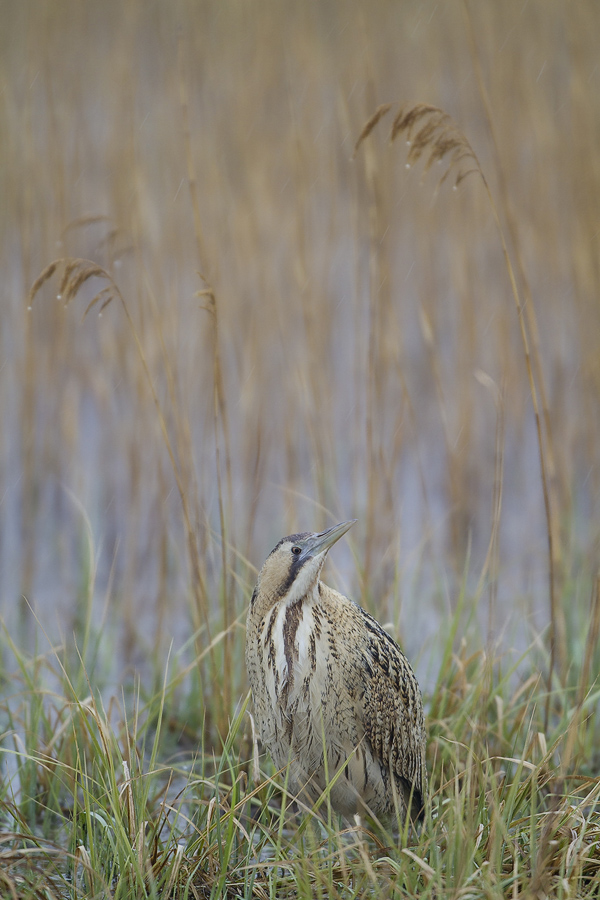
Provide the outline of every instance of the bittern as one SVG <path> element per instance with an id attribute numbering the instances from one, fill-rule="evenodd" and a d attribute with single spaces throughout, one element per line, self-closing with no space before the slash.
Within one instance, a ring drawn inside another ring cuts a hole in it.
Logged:
<path id="1" fill-rule="evenodd" d="M 351 520 L 319 533 L 296 533 L 281 539 L 262 566 L 247 616 L 246 659 L 258 733 L 278 769 L 288 767 L 287 790 L 314 803 L 328 786 L 332 808 L 347 818 L 361 812 L 388 818 L 396 811 L 403 817 L 422 818 L 427 785 L 425 756 L 426 736 L 421 693 L 411 666 L 399 646 L 369 613 L 319 580 L 329 548 L 346 533 L 356 520 Z"/>

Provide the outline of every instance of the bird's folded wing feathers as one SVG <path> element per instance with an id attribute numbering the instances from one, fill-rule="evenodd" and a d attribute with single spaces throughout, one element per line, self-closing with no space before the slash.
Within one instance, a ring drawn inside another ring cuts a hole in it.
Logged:
<path id="1" fill-rule="evenodd" d="M 416 805 L 421 804 L 426 790 L 426 771 L 424 757 L 424 728 L 422 703 L 416 678 L 406 659 L 395 642 L 373 619 L 378 632 L 378 640 L 373 640 L 369 646 L 373 676 L 368 681 L 360 713 L 367 738 L 374 754 L 382 764 L 406 784 L 406 789 L 414 791 Z M 385 653 L 379 652 L 383 646 Z"/>

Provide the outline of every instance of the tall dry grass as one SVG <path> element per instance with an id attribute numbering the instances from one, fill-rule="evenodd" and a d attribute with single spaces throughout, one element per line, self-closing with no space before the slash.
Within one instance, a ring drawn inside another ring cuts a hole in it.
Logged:
<path id="1" fill-rule="evenodd" d="M 593 152 L 598 127 L 593 4 L 496 8 L 404 4 L 401 10 L 379 3 L 369 13 L 333 4 L 315 10 L 266 3 L 257 14 L 231 4 L 155 9 L 133 2 L 101 13 L 72 4 L 9 6 L 10 26 L 2 37 L 3 309 L 2 590 L 7 612 L 23 594 L 49 619 L 57 605 L 62 629 L 76 614 L 80 521 L 67 492 L 73 491 L 90 518 L 97 545 L 99 594 L 107 585 L 125 659 L 138 659 L 173 629 L 227 630 L 242 612 L 254 569 L 282 531 L 356 514 L 362 523 L 354 544 L 359 581 L 342 555 L 345 586 L 384 617 L 399 621 L 414 652 L 436 628 L 436 610 L 451 602 L 470 545 L 473 584 L 483 568 L 492 529 L 497 528 L 496 631 L 509 615 L 545 627 L 548 572 L 560 580 L 552 591 L 552 622 L 560 624 L 560 672 L 565 678 L 567 637 L 558 602 L 563 581 L 582 565 L 590 571 L 598 537 L 597 415 L 598 363 L 597 169 Z M 377 103 L 403 97 L 443 106 L 477 154 L 502 220 L 521 313 L 511 306 L 511 286 L 485 191 L 469 177 L 454 191 L 417 163 L 375 131 L 353 160 L 354 143 Z M 25 299 L 38 274 L 56 257 L 88 259 L 112 278 L 126 306 L 83 312 L 106 283 L 89 268 L 77 301 L 65 309 L 58 281 L 45 283 L 30 313 Z M 519 325 L 526 322 L 533 376 L 528 382 Z M 502 452 L 502 516 L 494 496 L 498 452 Z M 497 391 L 502 395 L 503 447 L 496 447 Z M 29 613 L 23 603 L 19 617 L 25 634 Z M 551 535 L 551 568 L 542 545 Z"/>

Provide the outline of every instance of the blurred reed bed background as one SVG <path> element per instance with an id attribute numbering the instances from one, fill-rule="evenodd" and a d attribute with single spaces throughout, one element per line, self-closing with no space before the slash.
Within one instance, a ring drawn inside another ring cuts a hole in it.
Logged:
<path id="1" fill-rule="evenodd" d="M 0 600 L 3 625 L 19 647 L 32 649 L 42 640 L 38 626 L 68 654 L 84 647 L 95 685 L 129 683 L 132 667 L 159 680 L 171 646 L 201 679 L 196 716 L 224 723 L 245 688 L 242 623 L 257 568 L 280 536 L 357 516 L 359 524 L 332 557 L 327 579 L 391 625 L 427 685 L 437 674 L 440 636 L 463 588 L 473 595 L 481 638 L 523 648 L 550 624 L 548 531 L 535 420 L 518 315 L 492 209 L 479 174 L 439 181 L 447 165 L 410 165 L 404 137 L 389 143 L 389 129 L 400 102 L 434 104 L 450 115 L 473 147 L 494 197 L 524 308 L 539 398 L 553 534 L 556 588 L 570 641 L 572 614 L 585 620 L 598 553 L 600 502 L 600 247 L 600 123 L 599 10 L 596 3 L 329 2 L 121 3 L 3 2 L 0 41 L 0 263 L 2 271 L 0 334 Z M 82 277 L 80 290 L 59 298 L 61 267 L 28 299 L 39 274 L 55 259 L 89 259 L 117 285 L 84 315 L 90 301 L 112 284 L 104 277 Z M 352 155 L 362 127 L 383 102 L 394 106 Z"/>

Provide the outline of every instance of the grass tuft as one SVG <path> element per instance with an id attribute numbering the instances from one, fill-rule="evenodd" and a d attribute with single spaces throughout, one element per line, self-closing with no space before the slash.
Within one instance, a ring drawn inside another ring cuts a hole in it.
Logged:
<path id="1" fill-rule="evenodd" d="M 274 774 L 263 757 L 257 783 L 248 778 L 255 765 L 247 697 L 240 705 L 219 747 L 210 748 L 200 732 L 189 749 L 172 737 L 173 703 L 182 676 L 166 670 L 161 691 L 144 701 L 138 692 L 104 708 L 80 659 L 64 663 L 59 651 L 27 658 L 4 638 L 19 664 L 19 674 L 0 710 L 6 726 L 2 741 L 6 775 L 2 780 L 0 842 L 6 891 L 19 884 L 19 896 L 203 897 L 208 896 L 354 897 L 375 889 L 390 897 L 467 895 L 475 897 L 510 897 L 542 891 L 549 895 L 591 896 L 600 889 L 600 782 L 584 772 L 600 737 L 596 682 L 555 690 L 551 728 L 544 731 L 545 699 L 539 646 L 536 641 L 512 664 L 481 649 L 471 651 L 466 635 L 454 650 L 456 635 L 464 626 L 464 610 L 459 607 L 445 626 L 447 636 L 438 683 L 425 701 L 428 713 L 430 793 L 423 827 L 408 830 L 360 821 L 345 824 L 330 810 L 326 793 L 314 810 L 298 807 L 285 791 L 286 772 Z M 576 761 L 571 739 L 573 719 L 579 722 Z M 570 623 L 585 638 L 587 622 Z M 46 686 L 52 676 L 60 683 L 51 691 Z M 74 684 L 84 684 L 90 693 L 77 693 Z"/>

